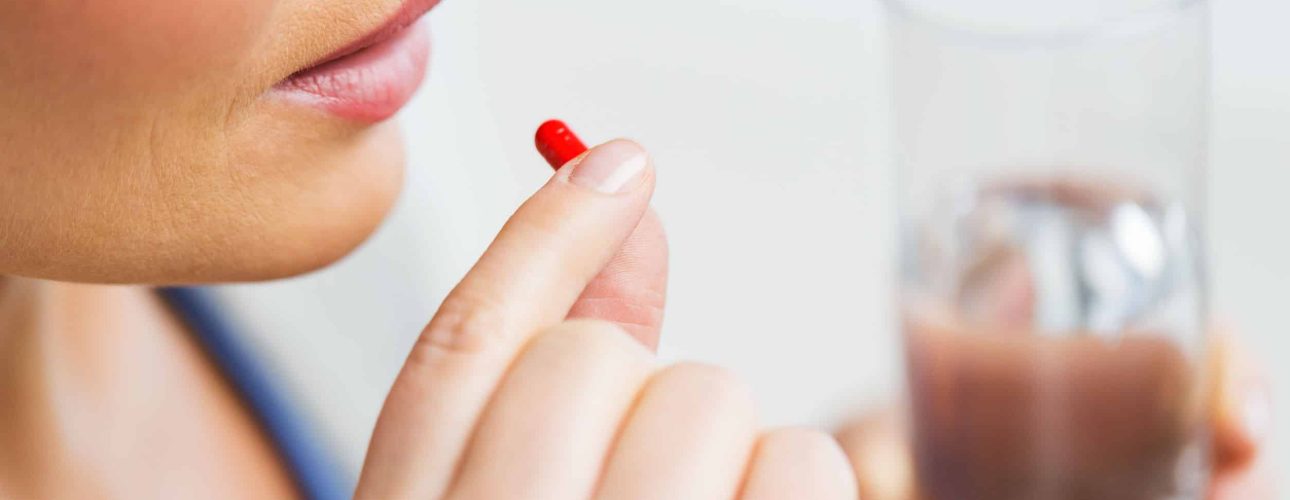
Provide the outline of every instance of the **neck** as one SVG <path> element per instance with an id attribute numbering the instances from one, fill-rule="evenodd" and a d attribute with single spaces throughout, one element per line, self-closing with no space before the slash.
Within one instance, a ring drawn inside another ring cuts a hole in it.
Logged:
<path id="1" fill-rule="evenodd" d="M 81 285 L 7 278 L 0 293 L 0 365 L 6 368 L 0 372 L 0 475 L 8 476 L 0 484 L 18 487 L 30 493 L 47 491 L 44 486 L 58 484 L 58 477 L 75 492 L 104 491 L 108 478 L 102 469 L 110 457 L 126 451 L 128 434 L 120 424 L 130 421 L 149 406 L 149 395 L 163 393 L 166 379 L 164 365 L 137 361 L 161 354 L 170 347 L 158 333 L 164 332 L 166 318 L 141 288 Z M 73 474 L 61 474 L 57 471 L 77 471 Z"/>
<path id="2" fill-rule="evenodd" d="M 274 472 L 274 457 L 238 400 L 183 328 L 148 288 L 75 284 L 8 278 L 0 284 L 0 497 L 132 497 L 143 486 L 151 497 L 173 485 L 183 491 L 201 480 L 181 472 L 162 475 L 158 472 L 178 467 L 205 476 L 202 464 L 221 458 L 244 459 L 250 449 L 250 466 Z M 209 464 L 213 470 L 226 465 L 222 463 Z"/>

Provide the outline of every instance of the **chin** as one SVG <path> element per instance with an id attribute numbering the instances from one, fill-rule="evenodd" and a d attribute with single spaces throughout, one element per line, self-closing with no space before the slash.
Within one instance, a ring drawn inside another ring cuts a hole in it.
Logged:
<path id="1" fill-rule="evenodd" d="M 281 140 L 294 140 L 303 147 L 282 148 L 272 133 L 256 133 L 242 150 L 250 152 L 238 166 L 247 171 L 260 172 L 252 182 L 243 184 L 245 197 L 224 213 L 213 214 L 205 225 L 223 235 L 213 246 L 205 246 L 210 240 L 195 237 L 190 243 L 196 254 L 180 261 L 172 271 L 142 281 L 169 284 L 260 281 L 290 277 L 318 270 L 338 261 L 363 244 L 381 226 L 402 191 L 405 169 L 405 156 L 399 127 L 393 121 L 355 130 L 344 127 L 333 129 L 310 127 L 307 134 L 284 132 Z M 136 275 L 130 281 L 140 281 Z"/>
<path id="2" fill-rule="evenodd" d="M 255 144 L 269 146 L 263 150 L 251 145 L 243 149 L 256 152 L 250 170 L 261 172 L 262 185 L 250 184 L 244 214 L 211 222 L 228 230 L 227 241 L 239 243 L 221 249 L 232 253 L 226 258 L 211 258 L 217 265 L 176 275 L 181 282 L 259 281 L 289 277 L 320 269 L 336 262 L 354 251 L 378 230 L 402 192 L 405 170 L 405 154 L 401 131 L 395 121 L 355 129 L 344 126 L 330 128 L 314 126 L 294 133 L 286 132 L 284 139 L 304 142 L 304 148 L 280 148 L 264 138 L 272 134 L 258 133 L 251 139 Z"/>
<path id="3" fill-rule="evenodd" d="M 280 187 L 256 194 L 258 198 L 251 224 L 234 220 L 212 220 L 224 227 L 240 228 L 229 239 L 240 243 L 226 247 L 228 258 L 212 258 L 212 268 L 193 268 L 191 273 L 180 273 L 165 281 L 194 282 L 261 281 L 295 276 L 327 267 L 355 251 L 380 228 L 401 193 L 405 170 L 405 158 L 400 129 L 393 121 L 360 131 L 348 142 L 333 144 L 303 159 L 280 159 L 279 151 L 270 156 L 270 165 L 285 165 L 291 160 L 304 160 L 307 164 L 294 166 L 307 172 L 285 182 L 279 177 Z"/>

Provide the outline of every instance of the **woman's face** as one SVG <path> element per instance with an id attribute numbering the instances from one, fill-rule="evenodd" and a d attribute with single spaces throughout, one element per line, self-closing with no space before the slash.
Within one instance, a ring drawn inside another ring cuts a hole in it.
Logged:
<path id="1" fill-rule="evenodd" d="M 428 0 L 24 0 L 0 3 L 0 273 L 79 281 L 170 283 L 265 279 L 303 272 L 330 263 L 350 251 L 373 231 L 397 196 L 402 178 L 402 149 L 395 126 L 385 120 L 406 102 L 421 79 L 428 51 L 424 34 L 408 25 L 437 2 Z"/>

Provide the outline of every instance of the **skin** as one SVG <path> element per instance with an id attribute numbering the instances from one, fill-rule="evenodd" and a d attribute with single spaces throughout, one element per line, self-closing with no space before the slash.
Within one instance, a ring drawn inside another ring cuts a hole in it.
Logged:
<path id="1" fill-rule="evenodd" d="M 332 263 L 368 237 L 392 204 L 401 184 L 401 147 L 394 124 L 363 125 L 265 97 L 276 82 L 379 25 L 399 4 L 393 0 L 242 0 L 172 3 L 153 0 L 32 0 L 0 4 L 0 233 L 0 468 L 0 498 L 152 497 L 279 498 L 294 494 L 286 473 L 246 410 L 180 325 L 145 288 L 150 285 L 270 279 L 298 274 Z M 666 239 L 647 203 L 654 184 L 650 165 L 614 194 L 597 191 L 593 173 L 645 154 L 635 144 L 615 140 L 560 171 L 516 213 L 481 260 L 444 303 L 412 351 L 382 410 L 356 496 L 364 498 L 772 498 L 839 499 L 856 497 L 855 474 L 835 440 L 818 431 L 759 428 L 747 386 L 719 368 L 693 364 L 658 366 L 651 351 L 658 341 L 666 280 Z M 1222 477 L 1248 470 L 1228 467 Z"/>
<path id="2" fill-rule="evenodd" d="M 192 5 L 143 0 L 35 0 L 0 4 L 0 151 L 0 255 L 0 274 L 84 282 L 135 283 L 183 283 L 267 279 L 292 275 L 321 267 L 348 253 L 371 233 L 393 202 L 402 182 L 402 150 L 395 125 L 364 126 L 266 96 L 266 91 L 287 76 L 379 25 L 400 3 L 394 0 L 238 0 Z"/>

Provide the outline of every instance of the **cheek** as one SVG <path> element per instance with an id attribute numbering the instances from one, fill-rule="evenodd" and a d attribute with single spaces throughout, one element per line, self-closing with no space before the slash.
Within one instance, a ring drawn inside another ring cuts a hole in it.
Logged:
<path id="1" fill-rule="evenodd" d="M 39 202 L 35 194 L 65 193 L 69 182 L 75 182 L 81 200 L 106 199 L 149 172 L 175 176 L 187 157 L 211 157 L 219 148 L 223 120 L 248 79 L 249 70 L 241 67 L 266 36 L 277 0 L 0 0 L 0 111 L 0 151 L 0 179 L 22 179 L 26 189 L 0 187 L 0 209 L 12 212 L 16 204 Z M 69 209 L 48 203 L 47 212 Z"/>
<path id="2" fill-rule="evenodd" d="M 27 75 L 26 81 L 60 89 L 63 94 L 91 93 L 102 99 L 105 94 L 146 95 L 163 99 L 177 89 L 191 88 L 192 82 L 211 79 L 212 75 L 236 75 L 243 72 L 234 70 L 261 44 L 277 0 L 208 0 L 186 1 L 154 0 L 22 0 L 0 7 L 0 53 L 21 70 L 10 74 Z"/>

